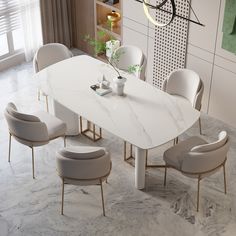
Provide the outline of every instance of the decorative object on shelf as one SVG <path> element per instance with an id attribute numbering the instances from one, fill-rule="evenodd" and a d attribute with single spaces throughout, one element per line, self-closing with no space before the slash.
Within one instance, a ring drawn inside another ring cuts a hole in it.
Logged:
<path id="1" fill-rule="evenodd" d="M 113 11 L 107 14 L 107 19 L 110 25 L 111 29 L 112 29 L 118 26 L 118 22 L 120 21 L 121 17 L 121 15 L 117 12 L 113 10 L 111 10 Z"/>
<path id="2" fill-rule="evenodd" d="M 143 4 L 144 11 L 146 15 L 150 22 L 151 22 L 155 25 L 160 27 L 164 27 L 170 24 L 174 19 L 176 17 L 186 20 L 193 23 L 197 24 L 201 26 L 204 26 L 199 20 L 189 1 L 190 0 L 185 0 L 189 5 L 191 10 L 196 18 L 197 20 L 197 21 L 187 18 L 184 17 L 176 13 L 176 5 L 175 0 L 170 0 L 172 11 L 169 11 L 163 8 L 162 7 L 166 5 L 168 2 L 168 0 L 162 0 L 161 4 L 153 5 L 149 3 L 149 0 L 134 0 Z M 171 17 L 169 21 L 165 23 L 162 23 L 157 21 L 150 15 L 149 10 L 150 9 L 152 9 L 161 11 L 171 15 Z"/>
<path id="3" fill-rule="evenodd" d="M 224 15 L 223 29 L 221 30 L 223 31 L 222 48 L 226 50 L 235 54 L 236 54 L 236 1 L 234 0 L 226 0 L 225 10 Z"/>
<path id="4" fill-rule="evenodd" d="M 109 5 L 113 5 L 119 3 L 119 0 L 105 0 L 102 2 L 109 4 Z"/>
<path id="5" fill-rule="evenodd" d="M 110 40 L 106 42 L 106 56 L 110 61 L 110 57 L 111 58 L 113 53 L 116 49 L 120 47 L 121 42 L 118 40 Z"/>

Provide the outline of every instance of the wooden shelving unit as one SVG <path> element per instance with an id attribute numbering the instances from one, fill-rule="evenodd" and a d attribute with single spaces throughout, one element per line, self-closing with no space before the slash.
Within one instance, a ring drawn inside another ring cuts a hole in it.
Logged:
<path id="1" fill-rule="evenodd" d="M 121 11 L 121 0 L 120 1 L 119 3 L 112 5 L 105 3 L 101 0 L 95 0 L 97 4 L 110 9 L 113 10 L 114 10 L 120 13 Z"/>
<path id="2" fill-rule="evenodd" d="M 98 39 L 98 34 L 96 34 L 100 31 L 104 31 L 106 34 L 105 38 L 104 36 L 104 41 L 106 41 L 110 39 L 111 38 L 119 40 L 120 40 L 122 44 L 122 19 L 123 21 L 122 12 L 122 4 L 124 0 L 119 0 L 119 3 L 113 5 L 109 5 L 109 4 L 103 2 L 103 0 L 94 0 L 94 11 L 95 31 L 95 38 Z M 121 15 L 121 19 L 118 23 L 117 27 L 111 27 L 107 19 L 107 14 L 111 12 L 115 11 L 117 12 Z M 104 60 L 104 56 L 98 56 L 99 59 Z"/>

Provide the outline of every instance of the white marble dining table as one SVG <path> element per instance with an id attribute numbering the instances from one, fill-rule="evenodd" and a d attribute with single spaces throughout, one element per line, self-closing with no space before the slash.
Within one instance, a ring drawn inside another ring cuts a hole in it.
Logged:
<path id="1" fill-rule="evenodd" d="M 90 86 L 99 82 L 97 81 L 103 74 L 112 85 L 112 79 L 117 76 L 115 71 L 108 65 L 96 59 L 86 55 L 81 55 L 60 62 L 50 66 L 36 74 L 35 75 L 41 89 L 47 93 L 53 100 L 57 111 L 55 114 L 66 122 L 71 132 L 75 134 L 78 132 L 78 116 L 81 116 L 92 122 L 103 129 L 119 137 L 135 146 L 135 187 L 142 190 L 145 186 L 145 151 L 159 146 L 177 137 L 192 126 L 199 118 L 200 113 L 192 107 L 190 103 L 185 99 L 177 96 L 172 96 L 144 81 L 140 80 L 134 76 L 125 72 L 121 72 L 123 76 L 128 79 L 125 85 L 124 96 L 119 96 L 114 93 L 100 96 L 93 91 Z"/>

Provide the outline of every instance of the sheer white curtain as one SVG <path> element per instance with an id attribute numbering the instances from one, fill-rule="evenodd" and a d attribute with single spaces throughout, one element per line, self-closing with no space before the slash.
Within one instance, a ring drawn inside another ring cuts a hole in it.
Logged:
<path id="1" fill-rule="evenodd" d="M 40 4 L 40 0 L 20 0 L 21 16 L 22 22 L 22 26 L 24 37 L 24 48 L 26 61 L 31 61 L 34 56 L 37 50 L 42 44 L 42 30 L 41 25 Z"/>

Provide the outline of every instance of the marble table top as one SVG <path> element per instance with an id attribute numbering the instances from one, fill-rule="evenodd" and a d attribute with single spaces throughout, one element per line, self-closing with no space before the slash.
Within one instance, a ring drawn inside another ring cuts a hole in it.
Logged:
<path id="1" fill-rule="evenodd" d="M 142 149 L 150 149 L 161 145 L 178 136 L 191 127 L 198 119 L 200 114 L 197 110 L 193 109 L 189 102 L 181 97 L 172 96 L 160 90 L 128 73 L 122 72 L 127 79 L 125 86 L 125 95 L 121 96 L 111 93 L 104 96 L 97 95 L 89 86 L 98 83 L 98 79 L 104 74 L 107 80 L 111 81 L 116 76 L 116 72 L 108 65 L 98 60 L 88 56 L 82 55 L 65 60 L 50 66 L 36 74 L 35 75 L 41 89 L 56 101 L 95 124 L 121 138 Z"/>

